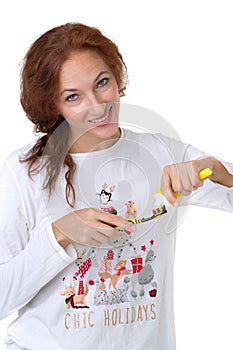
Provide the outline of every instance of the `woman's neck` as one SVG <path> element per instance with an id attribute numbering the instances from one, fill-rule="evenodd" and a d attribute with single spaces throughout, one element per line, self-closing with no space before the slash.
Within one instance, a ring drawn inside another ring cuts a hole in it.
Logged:
<path id="1" fill-rule="evenodd" d="M 69 152 L 72 153 L 87 153 L 102 150 L 110 147 L 116 143 L 119 139 L 121 135 L 121 130 L 119 127 L 117 133 L 110 138 L 106 139 L 96 137 L 92 135 L 89 136 L 89 137 L 85 134 L 79 137 L 77 141 L 74 142 L 70 148 Z"/>

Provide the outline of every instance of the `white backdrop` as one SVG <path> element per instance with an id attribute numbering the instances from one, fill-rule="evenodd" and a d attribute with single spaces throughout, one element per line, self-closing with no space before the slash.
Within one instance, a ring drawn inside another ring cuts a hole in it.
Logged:
<path id="1" fill-rule="evenodd" d="M 93 1 L 80 1 L 76 0 L 62 1 L 14 1 L 2 3 L 0 13 L 1 53 L 0 78 L 1 113 L 0 162 L 13 150 L 33 140 L 32 127 L 22 112 L 19 101 L 19 65 L 29 45 L 41 34 L 54 26 L 71 21 L 77 21 L 98 27 L 118 43 L 129 70 L 130 83 L 127 94 L 123 101 L 148 108 L 159 114 L 175 127 L 182 140 L 189 143 L 207 152 L 233 162 L 233 151 L 232 124 L 233 108 L 232 100 L 233 92 L 233 10 L 231 0 L 197 0 L 193 1 L 181 0 L 128 1 L 120 0 L 113 2 L 103 0 Z M 233 349 L 232 327 L 233 303 L 233 279 L 232 275 L 233 257 L 232 251 L 233 243 L 232 214 L 213 210 L 198 208 L 190 208 L 179 230 L 177 244 L 175 270 L 175 306 L 177 341 L 177 350 Z M 0 322 L 0 350 L 4 349 L 3 340 L 10 317 Z"/>

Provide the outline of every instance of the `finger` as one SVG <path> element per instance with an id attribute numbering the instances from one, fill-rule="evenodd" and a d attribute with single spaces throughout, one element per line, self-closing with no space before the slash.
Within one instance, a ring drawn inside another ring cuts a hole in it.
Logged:
<path id="1" fill-rule="evenodd" d="M 175 194 L 172 185 L 171 177 L 166 173 L 164 173 L 163 176 L 163 180 L 161 185 L 162 191 L 165 197 L 170 204 L 174 206 L 178 206 L 179 204 L 176 193 Z"/>
<path id="2" fill-rule="evenodd" d="M 181 177 L 181 188 L 179 194 L 182 196 L 189 196 L 192 192 L 194 189 L 194 188 L 191 182 L 191 177 L 190 179 L 189 173 L 188 173 L 184 175 L 182 179 Z"/>
<path id="3" fill-rule="evenodd" d="M 96 240 L 95 241 L 100 243 L 100 245 L 107 243 L 109 240 L 109 236 L 102 232 L 98 231 L 96 231 L 93 236 L 92 239 L 92 240 Z"/>
<path id="4" fill-rule="evenodd" d="M 108 242 L 109 241 L 109 237 L 105 234 L 95 229 L 90 229 L 88 230 L 80 236 L 80 235 L 77 236 L 77 240 L 76 243 L 93 247 L 99 247 L 103 244 Z"/>
<path id="5" fill-rule="evenodd" d="M 108 239 L 114 234 L 116 234 L 115 226 L 111 224 L 106 223 L 98 220 L 95 220 L 91 223 L 85 224 L 85 228 L 83 230 L 84 234 L 93 236 L 94 233 L 98 231 L 102 233 L 104 235 L 108 237 Z"/>
<path id="6" fill-rule="evenodd" d="M 114 227 L 104 224 L 102 224 L 102 226 L 98 228 L 98 232 L 99 232 L 107 237 L 108 239 L 114 237 L 118 238 L 120 237 L 120 233 L 119 230 L 116 230 L 116 226 Z"/>
<path id="7" fill-rule="evenodd" d="M 94 235 L 90 239 L 90 245 L 92 246 L 99 247 L 104 244 L 107 244 L 109 241 L 110 237 L 103 233 L 104 232 L 96 231 Z M 120 235 L 115 229 L 112 230 L 116 232 L 112 234 L 111 238 L 118 239 Z"/>
<path id="8" fill-rule="evenodd" d="M 91 235 L 87 235 L 84 237 L 76 236 L 78 237 L 73 237 L 73 242 L 77 243 L 81 245 L 92 247 L 100 247 L 102 243 L 99 241 L 93 238 L 95 235 L 94 233 L 91 237 Z"/>
<path id="9" fill-rule="evenodd" d="M 118 226 L 124 226 L 128 224 L 128 221 L 117 215 L 105 212 L 99 209 L 93 208 L 85 208 L 87 209 L 79 210 L 76 212 L 79 217 L 84 223 L 94 227 L 96 226 L 96 222 L 101 222 L 111 227 Z M 83 215 L 81 217 L 80 215 L 81 211 Z M 83 212 L 84 213 L 86 214 L 84 216 Z"/>
<path id="10" fill-rule="evenodd" d="M 179 192 L 181 196 L 187 196 L 189 195 L 200 186 L 200 180 L 198 176 L 198 172 L 192 165 L 192 163 L 184 163 L 185 167 L 183 167 L 182 176 L 180 176 L 180 190 Z"/>
<path id="11" fill-rule="evenodd" d="M 115 227 L 119 227 L 127 229 L 128 227 L 128 229 L 132 228 L 132 224 L 127 220 L 117 215 L 103 212 L 99 215 L 99 220 L 103 223 L 109 226 L 110 227 L 114 228 Z"/>
<path id="12" fill-rule="evenodd" d="M 202 186 L 203 186 L 204 182 L 204 181 L 200 179 L 199 174 L 199 172 L 198 171 L 194 171 L 191 176 L 190 182 L 191 180 L 192 189 L 195 190 Z"/>
<path id="13" fill-rule="evenodd" d="M 196 190 L 203 185 L 203 181 L 200 180 L 199 175 L 198 169 L 194 168 L 186 168 L 186 171 L 183 173 L 181 178 L 180 179 L 180 183 L 181 183 L 179 192 L 181 196 L 187 196 L 191 194 L 192 192 Z"/>

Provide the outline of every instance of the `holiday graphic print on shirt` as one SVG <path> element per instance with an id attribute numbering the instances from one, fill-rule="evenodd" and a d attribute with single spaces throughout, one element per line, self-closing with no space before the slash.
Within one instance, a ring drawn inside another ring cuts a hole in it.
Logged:
<path id="1" fill-rule="evenodd" d="M 119 262 L 115 257 L 114 251 L 111 249 L 104 255 L 100 263 L 98 275 L 95 280 L 89 279 L 84 280 L 87 273 L 92 267 L 92 261 L 90 257 L 87 259 L 82 259 L 85 253 L 85 249 L 76 259 L 77 268 L 72 277 L 72 280 L 66 284 L 66 279 L 64 276 L 65 289 L 59 294 L 65 297 L 65 304 L 67 305 L 67 309 L 71 308 L 75 309 L 84 308 L 90 308 L 86 301 L 86 297 L 91 287 L 95 287 L 94 293 L 92 292 L 93 298 L 91 304 L 97 305 L 108 305 L 124 303 L 129 301 L 130 297 L 133 298 L 141 297 L 145 295 L 145 287 L 149 286 L 148 294 L 151 298 L 157 296 L 157 283 L 155 279 L 155 272 L 152 266 L 152 263 L 156 257 L 153 249 L 154 241 L 151 240 L 148 250 L 146 245 L 141 246 L 141 252 L 146 254 L 145 256 L 139 255 L 130 257 L 130 261 L 121 259 Z M 124 248 L 130 249 L 130 245 Z"/>
<path id="2" fill-rule="evenodd" d="M 149 309 L 151 314 L 151 319 L 155 319 L 155 302 L 159 287 L 156 278 L 156 243 L 154 239 L 146 240 L 146 235 L 144 241 L 137 242 L 134 238 L 135 233 L 117 227 L 120 233 L 119 239 L 111 240 L 111 248 L 107 249 L 94 249 L 82 248 L 76 250 L 77 256 L 71 276 L 64 276 L 62 281 L 65 286 L 60 294 L 65 300 L 63 301 L 66 310 L 70 310 L 87 309 L 87 312 L 94 317 L 93 306 L 99 309 L 104 306 L 105 323 L 106 321 L 106 306 L 110 307 L 116 305 L 127 305 L 126 314 L 129 309 L 128 305 L 132 305 L 136 301 L 139 303 L 138 310 L 145 310 L 146 320 L 149 319 L 148 314 Z M 123 217 L 135 224 L 141 224 L 166 214 L 166 207 L 155 207 L 152 211 L 152 215 L 144 218 L 138 218 L 138 213 L 137 206 L 134 200 L 130 199 L 125 203 L 125 209 Z M 101 189 L 96 192 L 99 197 L 100 209 L 111 214 L 118 214 L 114 204 L 113 196 L 115 189 L 115 185 L 108 186 L 107 182 L 104 182 Z M 65 317 L 65 328 L 69 329 L 67 321 L 71 316 L 70 311 Z M 132 306 L 132 312 L 135 312 Z M 93 321 L 90 325 L 94 325 Z"/>
<path id="3" fill-rule="evenodd" d="M 85 255 L 86 251 L 85 248 L 81 253 L 80 255 L 76 249 L 77 257 L 76 261 L 77 269 L 72 278 L 72 282 L 70 284 L 66 285 L 64 290 L 60 293 L 61 296 L 65 296 L 65 302 L 67 305 L 68 310 L 71 307 L 75 309 L 82 308 L 89 308 L 89 306 L 87 306 L 86 300 L 85 298 L 88 292 L 88 285 L 84 283 L 84 278 L 86 274 L 91 267 L 92 266 L 92 262 L 90 258 L 86 260 L 82 259 Z M 78 287 L 77 292 L 74 286 L 75 281 L 76 281 L 78 281 Z M 65 277 L 64 276 L 63 281 L 64 282 L 65 281 Z"/>
<path id="4" fill-rule="evenodd" d="M 107 192 L 108 186 L 106 182 L 102 185 L 102 188 L 100 192 L 101 193 L 96 193 L 99 195 L 100 201 L 101 210 L 113 214 L 117 214 L 117 212 L 115 208 L 113 207 L 111 203 L 112 201 L 111 196 L 112 198 L 112 193 L 114 192 L 115 186 L 111 186 Z"/>

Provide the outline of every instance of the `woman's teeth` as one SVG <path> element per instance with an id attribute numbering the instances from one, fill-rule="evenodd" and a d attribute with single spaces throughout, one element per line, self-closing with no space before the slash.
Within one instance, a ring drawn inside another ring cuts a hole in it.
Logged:
<path id="1" fill-rule="evenodd" d="M 108 118 L 109 114 L 108 114 L 103 117 L 99 119 L 91 120 L 89 121 L 92 123 L 99 123 L 103 122 Z"/>

